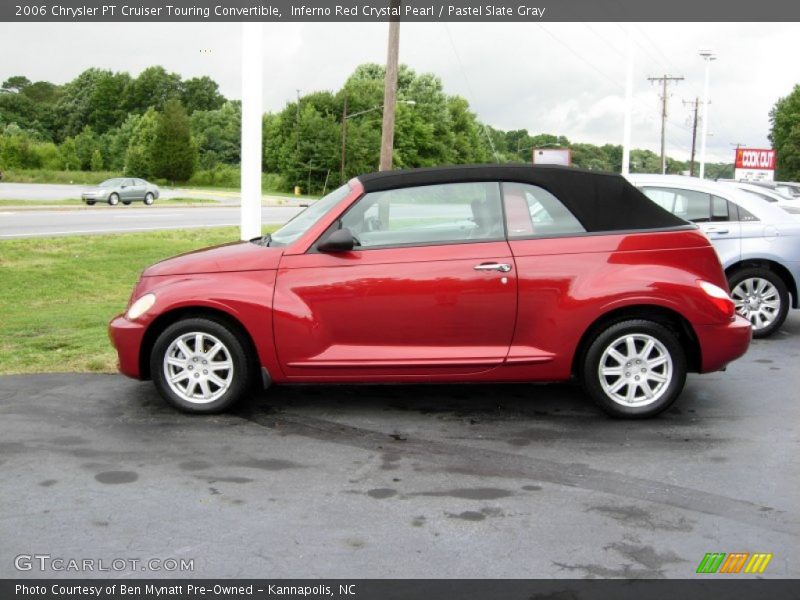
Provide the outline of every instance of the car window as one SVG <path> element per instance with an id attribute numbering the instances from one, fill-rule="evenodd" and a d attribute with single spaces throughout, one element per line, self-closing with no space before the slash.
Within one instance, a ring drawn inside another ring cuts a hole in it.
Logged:
<path id="1" fill-rule="evenodd" d="M 538 186 L 516 183 L 503 183 L 502 188 L 509 238 L 523 238 L 556 235 L 565 235 L 585 232 L 585 229 L 569 210 L 550 192 Z"/>
<path id="2" fill-rule="evenodd" d="M 271 235 L 270 246 L 285 246 L 297 240 L 339 203 L 351 192 L 347 183 L 316 201 L 303 211 L 294 217 Z"/>
<path id="3" fill-rule="evenodd" d="M 146 185 L 146 182 L 144 180 L 140 179 L 136 179 L 135 181 L 135 185 L 137 186 L 141 186 Z"/>
<path id="4" fill-rule="evenodd" d="M 443 244 L 470 241 L 504 240 L 504 233 L 500 200 L 499 185 L 495 182 L 479 182 L 475 183 L 459 183 L 412 187 L 365 194 L 341 219 L 341 226 L 350 229 L 362 249 L 397 246 Z"/>
<path id="5" fill-rule="evenodd" d="M 716 196 L 712 196 L 711 220 L 716 222 L 721 221 L 737 221 L 735 213 L 734 212 L 733 218 L 730 213 L 730 204 L 726 199 Z"/>
<path id="6" fill-rule="evenodd" d="M 661 207 L 686 220 L 696 222 L 706 222 L 712 220 L 711 205 L 711 196 L 707 193 L 677 188 L 642 187 L 642 192 Z"/>

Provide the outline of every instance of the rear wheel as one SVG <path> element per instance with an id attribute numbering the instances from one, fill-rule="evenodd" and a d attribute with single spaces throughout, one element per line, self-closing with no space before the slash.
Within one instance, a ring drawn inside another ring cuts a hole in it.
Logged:
<path id="1" fill-rule="evenodd" d="M 735 304 L 737 313 L 750 321 L 753 329 L 753 338 L 764 338 L 770 336 L 778 330 L 786 319 L 790 300 L 788 291 L 784 282 L 778 275 L 769 269 L 759 268 L 749 268 L 734 272 L 729 281 L 729 286 L 731 290 L 731 296 Z"/>
<path id="2" fill-rule="evenodd" d="M 611 325 L 600 333 L 591 344 L 585 356 L 582 371 L 582 378 L 585 389 L 597 404 L 610 415 L 621 418 L 643 418 L 653 416 L 668 408 L 678 397 L 684 385 L 687 371 L 685 352 L 675 334 L 659 323 L 639 319 L 624 321 Z"/>
<path id="3" fill-rule="evenodd" d="M 154 196 L 153 194 L 148 192 L 145 197 L 144 200 L 144 204 L 149 206 L 153 204 L 154 200 Z"/>
<path id="4" fill-rule="evenodd" d="M 118 194 L 114 193 L 112 193 L 108 198 L 108 204 L 114 206 L 118 204 L 120 200 Z"/>
<path id="5" fill-rule="evenodd" d="M 248 390 L 253 371 L 245 351 L 245 345 L 234 330 L 221 322 L 204 318 L 190 318 L 175 323 L 167 328 L 156 340 L 150 358 L 151 374 L 157 389 L 164 399 L 181 411 L 191 413 L 216 413 L 225 410 L 241 399 Z"/>

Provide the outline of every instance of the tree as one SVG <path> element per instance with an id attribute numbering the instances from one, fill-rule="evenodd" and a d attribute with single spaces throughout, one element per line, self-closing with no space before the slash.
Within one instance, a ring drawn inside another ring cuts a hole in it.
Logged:
<path id="1" fill-rule="evenodd" d="M 96 136 L 91 127 L 87 125 L 82 130 L 74 139 L 76 153 L 80 163 L 80 169 L 86 171 L 93 170 L 91 166 L 94 152 L 98 150 L 98 141 Z"/>
<path id="2" fill-rule="evenodd" d="M 101 171 L 103 168 L 103 157 L 99 149 L 95 149 L 92 155 L 91 160 L 90 166 L 92 171 Z"/>
<path id="3" fill-rule="evenodd" d="M 219 87 L 217 83 L 207 76 L 189 79 L 181 83 L 181 98 L 187 112 L 191 114 L 198 110 L 207 111 L 217 110 L 222 107 L 225 102 L 225 98 L 219 92 Z"/>
<path id="4" fill-rule="evenodd" d="M 5 93 L 18 93 L 22 91 L 31 84 L 30 80 L 24 76 L 19 75 L 17 76 L 13 76 L 4 81 L 0 90 Z"/>
<path id="5" fill-rule="evenodd" d="M 771 125 L 769 137 L 773 147 L 777 153 L 777 179 L 782 180 L 796 181 L 800 180 L 800 85 L 795 85 L 793 91 L 788 95 L 779 99 L 769 114 Z"/>
<path id="6" fill-rule="evenodd" d="M 198 151 L 198 162 L 202 169 L 213 169 L 218 163 L 236 164 L 240 161 L 241 102 L 227 102 L 217 110 L 197 110 L 190 117 L 191 130 L 192 136 L 196 143 Z"/>
<path id="7" fill-rule="evenodd" d="M 133 177 L 150 178 L 153 173 L 152 153 L 158 122 L 158 114 L 155 109 L 151 108 L 141 116 L 137 116 L 133 125 L 125 155 L 124 168 L 125 174 Z"/>
<path id="8" fill-rule="evenodd" d="M 166 102 L 163 112 L 159 115 L 152 148 L 152 166 L 154 175 L 171 181 L 185 181 L 189 179 L 194 171 L 197 154 L 195 146 L 191 137 L 190 123 L 185 110 L 180 101 L 176 99 L 171 99 Z"/>
<path id="9" fill-rule="evenodd" d="M 55 105 L 62 125 L 57 133 L 58 137 L 76 136 L 88 124 L 96 133 L 102 133 L 120 124 L 126 116 L 126 111 L 122 105 L 126 88 L 130 79 L 127 74 L 113 73 L 111 71 L 92 68 L 86 70 L 70 82 L 64 85 L 63 92 Z"/>
<path id="10" fill-rule="evenodd" d="M 78 157 L 74 139 L 68 136 L 62 143 L 59 148 L 59 152 L 61 157 L 61 161 L 64 169 L 68 171 L 73 170 L 80 170 L 80 160 Z"/>
<path id="11" fill-rule="evenodd" d="M 129 82 L 126 88 L 124 98 L 126 112 L 144 113 L 148 108 L 153 107 L 159 111 L 163 110 L 168 100 L 181 97 L 181 77 L 175 73 L 168 73 L 162 66 L 153 66 L 142 71 L 139 76 Z"/>

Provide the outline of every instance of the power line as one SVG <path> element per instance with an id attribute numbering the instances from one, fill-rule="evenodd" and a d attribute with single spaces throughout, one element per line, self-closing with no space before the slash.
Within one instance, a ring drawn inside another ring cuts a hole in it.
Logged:
<path id="1" fill-rule="evenodd" d="M 678 77 L 666 75 L 659 77 L 648 77 L 648 79 L 651 83 L 658 82 L 662 83 L 662 92 L 661 96 L 662 104 L 662 110 L 661 117 L 662 121 L 661 128 L 661 164 L 662 174 L 666 173 L 665 135 L 665 131 L 667 118 L 667 106 L 668 98 L 667 87 L 669 82 L 678 82 L 684 80 L 684 77 L 680 76 Z"/>
<path id="2" fill-rule="evenodd" d="M 447 25 L 444 21 L 442 24 L 447 34 L 453 51 L 470 95 L 472 99 L 476 98 L 460 57 L 451 33 Z M 500 162 L 499 158 L 492 139 L 483 121 L 479 121 L 482 129 L 488 141 L 496 162 Z"/>

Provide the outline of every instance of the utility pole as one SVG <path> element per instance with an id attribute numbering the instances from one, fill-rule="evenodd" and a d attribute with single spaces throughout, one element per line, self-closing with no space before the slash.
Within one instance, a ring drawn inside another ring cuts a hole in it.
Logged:
<path id="1" fill-rule="evenodd" d="M 694 176 L 696 145 L 698 118 L 698 110 L 700 103 L 699 98 L 697 98 L 693 101 L 684 101 L 684 105 L 688 105 L 692 107 L 693 117 L 692 140 L 690 170 L 690 176 Z"/>
<path id="2" fill-rule="evenodd" d="M 342 129 L 341 136 L 342 140 L 341 157 L 341 164 L 340 185 L 345 183 L 346 146 L 347 124 L 347 107 L 348 109 L 347 94 L 345 90 L 342 120 Z"/>
<path id="3" fill-rule="evenodd" d="M 297 89 L 296 92 L 297 105 L 296 106 L 296 149 L 299 158 L 299 150 L 300 132 L 299 128 L 300 124 L 300 91 L 302 90 Z"/>
<path id="4" fill-rule="evenodd" d="M 397 86 L 399 47 L 399 17 L 392 17 L 389 26 L 386 70 L 385 71 L 385 83 L 383 109 L 383 117 L 379 171 L 391 170 L 393 163 L 393 147 Z M 393 12 L 400 9 L 400 0 L 391 0 L 390 6 Z"/>
<path id="5" fill-rule="evenodd" d="M 673 81 L 677 82 L 682 81 L 685 77 L 675 77 L 667 75 L 660 77 L 648 77 L 648 79 L 651 83 L 656 82 L 660 82 L 662 85 L 662 92 L 661 97 L 662 101 L 661 144 L 661 170 L 662 174 L 666 174 L 665 134 L 665 128 L 667 116 L 667 106 L 668 98 L 667 87 L 669 82 Z"/>
<path id="6" fill-rule="evenodd" d="M 699 177 L 703 179 L 705 175 L 706 147 L 708 131 L 709 116 L 708 115 L 710 101 L 709 96 L 710 65 L 712 61 L 716 60 L 716 56 L 712 50 L 706 49 L 701 49 L 699 55 L 705 60 L 705 70 L 703 100 L 703 110 L 700 159 Z"/>

